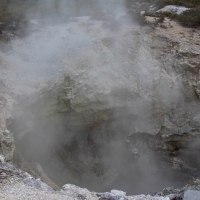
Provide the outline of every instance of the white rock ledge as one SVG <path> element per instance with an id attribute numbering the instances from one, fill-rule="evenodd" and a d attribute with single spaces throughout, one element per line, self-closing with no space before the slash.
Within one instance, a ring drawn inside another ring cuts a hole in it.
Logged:
<path id="1" fill-rule="evenodd" d="M 168 12 L 179 15 L 186 11 L 190 9 L 191 8 L 187 8 L 183 6 L 179 6 L 170 5 L 166 6 L 163 8 L 156 11 L 156 13 L 163 12 Z"/>

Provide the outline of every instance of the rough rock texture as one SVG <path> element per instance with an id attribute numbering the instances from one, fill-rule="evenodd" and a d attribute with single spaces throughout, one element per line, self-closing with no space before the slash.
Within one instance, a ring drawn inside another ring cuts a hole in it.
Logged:
<path id="1" fill-rule="evenodd" d="M 26 172 L 18 169 L 7 163 L 2 163 L 1 161 L 0 166 L 0 191 L 1 189 L 0 198 L 3 199 L 18 199 L 22 200 L 31 199 L 29 200 L 38 199 L 40 200 L 45 199 L 55 199 L 59 200 L 66 199 L 77 199 L 100 200 L 181 200 L 183 196 L 184 190 L 180 190 L 172 188 L 165 188 L 159 195 L 159 192 L 156 196 L 146 195 L 142 195 L 126 196 L 126 192 L 115 190 L 110 191 L 112 192 L 100 193 L 91 192 L 87 189 L 81 188 L 74 185 L 68 184 L 64 185 L 60 191 L 56 191 L 44 183 L 39 180 L 41 179 L 36 179 Z M 199 195 L 198 191 L 192 190 L 186 190 L 184 196 L 183 200 L 187 199 L 192 200 L 198 200 Z M 181 191 L 183 191 L 182 195 Z"/>
<path id="2" fill-rule="evenodd" d="M 198 122 L 199 116 L 199 102 L 197 96 L 199 99 L 199 92 L 198 88 L 199 80 L 200 52 L 200 37 L 198 29 L 187 28 L 183 27 L 177 23 L 166 18 L 165 18 L 164 22 L 159 24 L 153 30 L 149 32 L 149 37 L 147 40 L 153 54 L 157 59 L 162 60 L 162 64 L 161 71 L 163 72 L 163 76 L 171 82 L 170 88 L 173 90 L 173 88 L 179 85 L 182 92 L 183 96 L 179 96 L 179 105 L 174 105 L 163 115 L 164 117 L 157 135 L 158 140 L 157 147 L 164 150 L 170 151 L 175 153 L 173 156 L 176 156 L 172 160 L 174 168 L 179 169 L 183 166 L 188 169 L 193 170 L 199 166 L 199 159 L 197 155 L 194 159 L 195 151 L 199 153 L 199 149 L 195 143 L 199 143 L 200 134 L 199 129 L 200 127 Z M 146 19 L 151 23 L 155 23 L 156 18 L 147 17 Z M 188 147 L 187 153 L 179 150 L 184 147 Z M 174 152 L 179 152 L 180 154 L 176 158 L 177 154 Z M 191 160 L 186 160 L 191 156 Z M 183 86 L 180 86 L 181 81 Z M 161 117 L 162 115 L 162 109 L 161 111 Z"/>
<path id="3" fill-rule="evenodd" d="M 193 178 L 193 180 L 192 178 L 186 186 L 187 189 L 191 190 L 195 190 L 200 191 L 200 179 L 198 178 Z"/>
<path id="4" fill-rule="evenodd" d="M 199 191 L 191 190 L 187 190 L 184 194 L 183 200 L 199 200 L 200 198 L 200 192 Z"/>
<path id="5" fill-rule="evenodd" d="M 56 191 L 50 187 L 46 184 L 40 181 L 40 179 L 36 179 L 26 172 L 20 170 L 9 164 L 4 162 L 0 162 L 0 192 L 1 190 L 0 197 L 2 199 L 17 199 L 24 200 L 31 199 L 29 200 L 40 199 L 38 200 L 53 199 L 61 200 L 68 199 L 76 199 L 99 200 L 155 200 L 169 200 L 169 197 L 155 197 L 148 195 L 125 196 L 126 194 L 125 192 L 114 190 L 111 191 L 111 193 L 104 193 L 98 194 L 100 193 L 90 192 L 89 190 L 75 186 L 76 185 L 67 184 L 63 186 L 61 191 Z"/>
<path id="6" fill-rule="evenodd" d="M 0 183 L 1 181 L 0 188 L 0 192 L 1 190 L 0 197 L 2 199 L 53 199 L 66 199 L 66 197 L 66 195 L 58 194 L 51 188 L 49 186 L 42 182 L 38 179 L 33 178 L 30 174 L 27 173 L 17 169 L 11 165 L 7 163 L 0 163 Z M 67 197 L 69 200 L 70 198 L 71 197 Z"/>
<path id="7" fill-rule="evenodd" d="M 165 17 L 165 21 L 158 26 L 155 30 L 150 33 L 150 37 L 154 40 L 154 44 L 153 48 L 157 47 L 156 52 L 159 48 L 161 50 L 159 55 L 163 61 L 164 69 L 168 72 L 173 68 L 175 74 L 171 78 L 172 83 L 178 81 L 181 75 L 184 79 L 188 78 L 185 81 L 192 85 L 197 95 L 199 94 L 198 88 L 199 78 L 199 74 L 200 52 L 200 39 L 199 30 L 191 28 L 186 28 L 171 20 Z M 162 43 L 166 45 L 162 51 L 159 46 L 163 48 Z M 163 40 L 160 44 L 157 42 Z"/>
<path id="8" fill-rule="evenodd" d="M 15 147 L 14 146 L 14 139 L 12 133 L 11 133 L 7 130 L 7 126 L 10 118 L 11 118 L 13 106 L 14 100 L 8 95 L 4 94 L 0 92 L 0 156 L 2 153 L 2 157 L 4 157 L 5 161 L 10 162 L 14 161 L 13 160 L 13 155 Z"/>

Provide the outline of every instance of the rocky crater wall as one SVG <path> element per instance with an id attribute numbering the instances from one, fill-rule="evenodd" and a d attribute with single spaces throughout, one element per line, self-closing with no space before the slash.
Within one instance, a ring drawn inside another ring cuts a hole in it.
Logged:
<path id="1" fill-rule="evenodd" d="M 174 22 L 167 20 L 154 29 L 139 26 L 129 21 L 129 17 L 125 15 L 117 15 L 112 21 L 95 20 L 87 17 L 75 18 L 66 26 L 48 26 L 38 30 L 24 40 L 12 40 L 10 53 L 1 53 L 1 60 L 4 64 L 1 73 L 2 78 L 8 73 L 7 77 L 2 79 L 8 94 L 2 93 L 0 97 L 1 114 L 0 119 L 1 136 L 0 141 L 0 151 L 2 155 L 2 160 L 13 162 L 14 144 L 13 136 L 10 131 L 14 133 L 16 148 L 14 159 L 14 164 L 35 176 L 39 177 L 54 188 L 58 188 L 67 183 L 71 183 L 94 190 L 102 191 L 114 188 L 119 188 L 128 192 L 138 193 L 147 190 L 151 192 L 173 184 L 180 188 L 193 176 L 199 176 L 200 161 L 198 156 L 199 150 L 199 96 L 198 83 L 199 51 L 198 42 L 200 37 L 198 30 L 183 28 Z M 43 36 L 43 32 L 48 33 L 45 38 L 51 37 L 53 48 Z M 41 47 L 44 51 L 44 57 L 37 53 Z M 30 52 L 25 52 L 27 45 L 31 45 Z M 26 74 L 29 80 L 28 84 L 23 84 L 27 81 Z M 98 198 L 107 198 L 103 194 Z M 59 54 L 54 55 L 55 48 Z M 35 44 L 38 40 L 43 42 Z M 56 71 L 56 76 L 51 75 Z M 11 65 L 15 61 L 16 65 Z"/>

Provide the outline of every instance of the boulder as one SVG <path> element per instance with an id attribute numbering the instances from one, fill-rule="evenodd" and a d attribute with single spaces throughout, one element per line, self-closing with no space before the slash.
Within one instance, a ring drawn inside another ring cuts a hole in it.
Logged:
<path id="1" fill-rule="evenodd" d="M 124 196 L 126 196 L 126 192 L 121 191 L 117 190 L 111 190 L 111 193 L 115 195 Z"/>
<path id="2" fill-rule="evenodd" d="M 4 163 L 5 161 L 5 157 L 4 156 L 0 154 L 0 163 Z"/>
<path id="3" fill-rule="evenodd" d="M 163 8 L 156 11 L 157 13 L 162 12 L 168 12 L 179 15 L 188 10 L 190 9 L 183 6 L 179 6 L 169 5 L 167 6 L 166 6 Z"/>
<path id="4" fill-rule="evenodd" d="M 10 118 L 11 118 L 14 101 L 10 96 L 0 92 L 0 154 L 2 154 L 3 155 L 6 162 L 12 162 L 13 158 L 14 150 L 15 150 L 14 139 L 13 134 L 8 131 L 7 128 L 8 122 Z"/>
<path id="5" fill-rule="evenodd" d="M 200 191 L 192 190 L 187 190 L 184 194 L 183 200 L 200 200 Z"/>

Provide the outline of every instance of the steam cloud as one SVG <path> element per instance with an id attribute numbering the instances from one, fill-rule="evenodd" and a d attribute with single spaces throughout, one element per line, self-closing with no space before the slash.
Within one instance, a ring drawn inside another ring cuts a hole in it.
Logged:
<path id="1" fill-rule="evenodd" d="M 127 137 L 131 138 L 133 133 L 148 133 L 155 136 L 164 120 L 164 114 L 169 111 L 173 103 L 174 108 L 184 101 L 181 78 L 174 74 L 169 74 L 161 67 L 162 63 L 154 58 L 145 41 L 145 35 L 138 24 L 127 13 L 126 2 L 122 0 L 86 1 L 75 0 L 71 1 L 59 0 L 43 0 L 35 2 L 33 7 L 25 14 L 32 24 L 27 31 L 29 35 L 25 38 L 15 39 L 10 43 L 7 51 L 0 54 L 1 68 L 0 76 L 12 92 L 17 96 L 29 94 L 30 98 L 25 100 L 20 104 L 23 115 L 14 120 L 11 127 L 15 135 L 18 153 L 30 162 L 39 162 L 48 176 L 58 184 L 73 183 L 97 191 L 108 190 L 113 188 L 122 189 L 130 193 L 136 193 L 161 189 L 172 184 L 181 184 L 164 176 L 162 166 L 166 164 L 160 163 L 146 143 L 141 143 L 142 139 L 135 143 L 136 139 L 127 141 Z M 52 87 L 55 92 L 47 95 L 41 99 L 37 94 L 38 89 L 45 87 L 63 76 L 70 77 L 67 96 L 71 103 L 72 114 L 58 114 L 46 120 L 40 119 L 53 98 L 57 97 L 56 87 Z M 105 116 L 101 113 L 105 111 L 111 117 L 92 127 L 83 120 L 84 116 L 77 116 L 75 111 L 81 113 L 81 109 L 90 117 Z M 162 117 L 156 114 L 162 109 Z M 97 111 L 92 115 L 91 111 Z"/>

